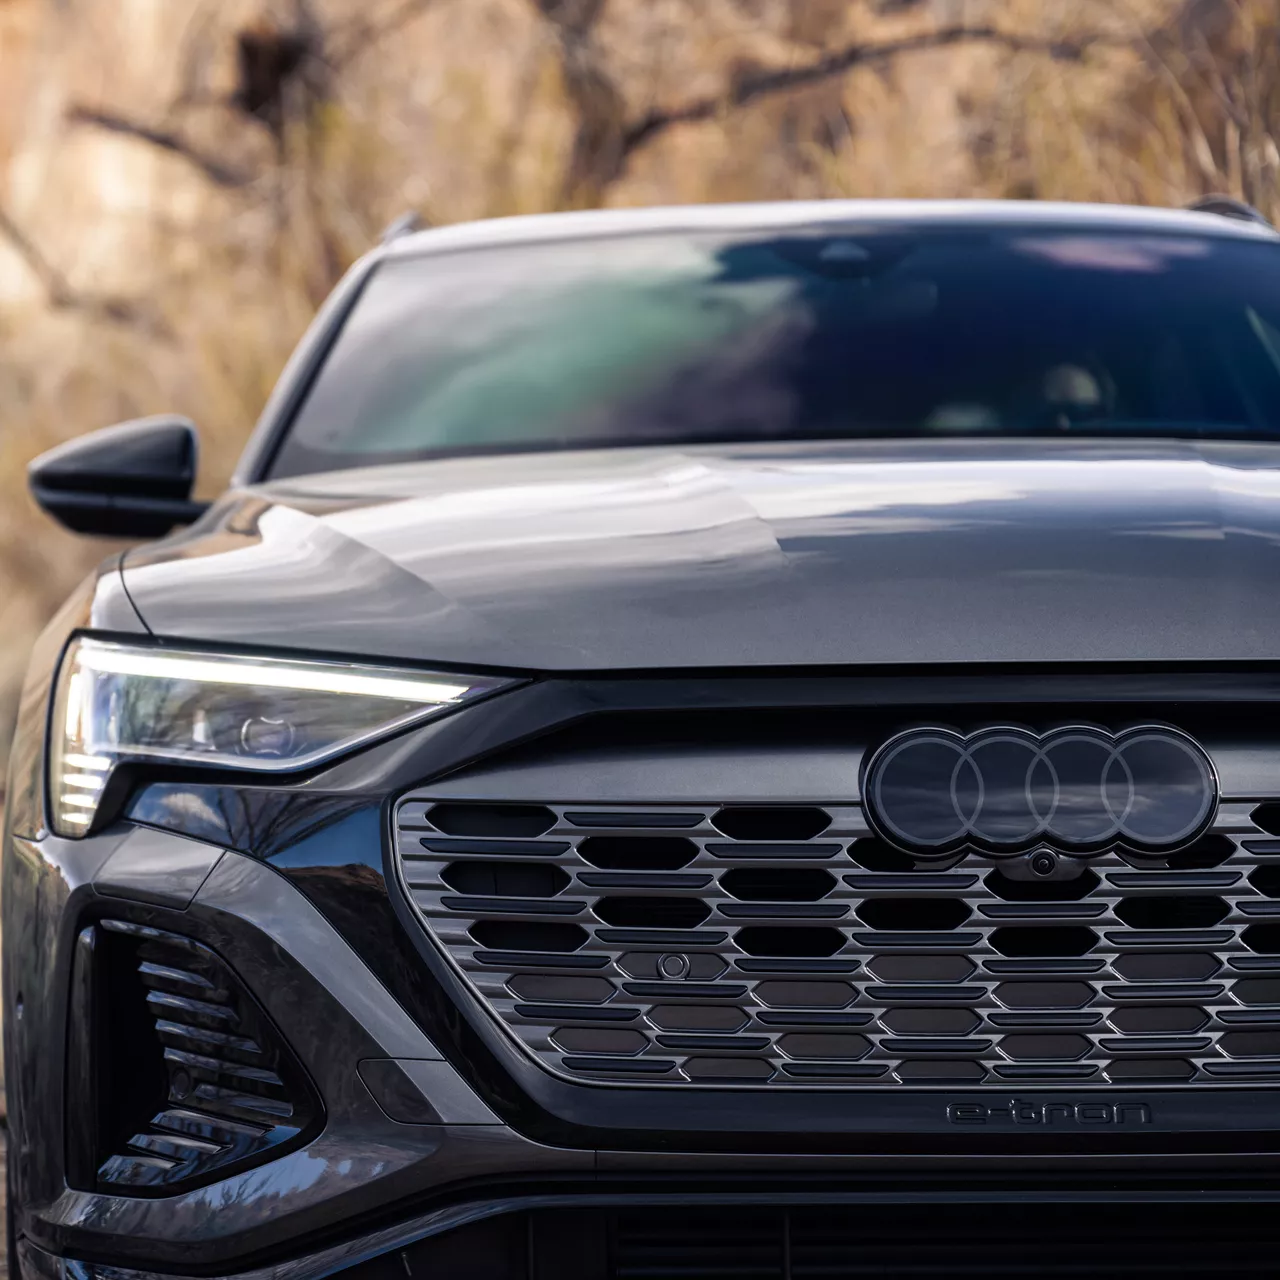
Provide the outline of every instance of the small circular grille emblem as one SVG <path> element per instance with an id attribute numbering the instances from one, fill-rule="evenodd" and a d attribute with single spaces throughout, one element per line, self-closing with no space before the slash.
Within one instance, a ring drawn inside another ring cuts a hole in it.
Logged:
<path id="1" fill-rule="evenodd" d="M 1117 842 L 1144 852 L 1178 848 L 1198 836 L 1212 819 L 1217 797 L 1216 775 L 1207 754 L 1188 736 L 1166 727 L 1142 727 L 1114 735 L 1094 728 L 1065 728 L 1041 735 L 1013 727 L 996 727 L 967 736 L 943 728 L 910 730 L 894 737 L 875 753 L 867 769 L 864 794 L 870 819 L 882 835 L 903 849 L 924 854 L 943 854 L 968 843 L 992 853 L 1017 853 L 1046 842 L 1068 852 L 1093 852 Z"/>

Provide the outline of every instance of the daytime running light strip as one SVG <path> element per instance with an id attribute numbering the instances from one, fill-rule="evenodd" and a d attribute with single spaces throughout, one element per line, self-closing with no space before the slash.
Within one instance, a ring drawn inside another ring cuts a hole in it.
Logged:
<path id="1" fill-rule="evenodd" d="M 64 764 L 81 769 L 100 771 L 109 769 L 113 762 L 111 757 L 69 752 L 62 757 Z"/>
<path id="2" fill-rule="evenodd" d="M 204 683 L 368 696 L 435 705 L 459 700 L 471 687 L 409 678 L 364 675 L 333 669 L 308 668 L 225 659 L 212 660 L 153 652 L 142 652 L 82 643 L 78 655 L 79 666 L 92 672 Z"/>

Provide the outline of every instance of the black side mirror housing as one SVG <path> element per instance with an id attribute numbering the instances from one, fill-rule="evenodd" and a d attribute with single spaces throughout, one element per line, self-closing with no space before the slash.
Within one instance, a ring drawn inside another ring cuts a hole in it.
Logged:
<path id="1" fill-rule="evenodd" d="M 130 421 L 76 438 L 36 458 L 28 467 L 28 484 L 35 501 L 44 511 L 73 532 L 131 539 L 159 538 L 179 525 L 191 524 L 208 508 L 206 504 L 191 501 L 198 456 L 198 438 L 193 422 L 177 415 L 160 415 Z"/>

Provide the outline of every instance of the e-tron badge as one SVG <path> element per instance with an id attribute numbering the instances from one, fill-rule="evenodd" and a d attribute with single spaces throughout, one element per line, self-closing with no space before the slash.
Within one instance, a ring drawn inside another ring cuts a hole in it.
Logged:
<path id="1" fill-rule="evenodd" d="M 880 834 L 898 847 L 921 856 L 939 856 L 969 845 L 995 855 L 1015 854 L 1046 843 L 1066 853 L 1087 854 L 1119 844 L 1140 852 L 1166 852 L 1186 845 L 1202 833 L 1212 820 L 1217 800 L 1217 780 L 1211 760 L 1197 743 L 1178 731 L 1152 725 L 1114 734 L 1090 727 L 1070 727 L 1039 734 L 1012 727 L 988 728 L 967 736 L 942 728 L 913 729 L 893 737 L 874 754 L 865 773 L 864 795 L 869 819 Z"/>

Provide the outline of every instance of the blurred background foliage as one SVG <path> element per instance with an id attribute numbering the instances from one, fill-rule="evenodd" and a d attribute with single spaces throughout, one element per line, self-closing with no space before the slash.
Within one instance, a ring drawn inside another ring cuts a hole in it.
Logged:
<path id="1" fill-rule="evenodd" d="M 1179 204 L 1210 191 L 1236 194 L 1273 216 L 1280 212 L 1280 9 L 1275 0 L 0 0 L 0 765 L 29 641 L 77 579 L 114 548 L 66 536 L 34 511 L 23 486 L 25 462 L 57 441 L 118 419 L 161 411 L 186 412 L 202 426 L 202 492 L 221 488 L 279 369 L 320 300 L 391 219 L 412 208 L 428 223 L 589 206 L 849 196 L 983 196 Z"/>

